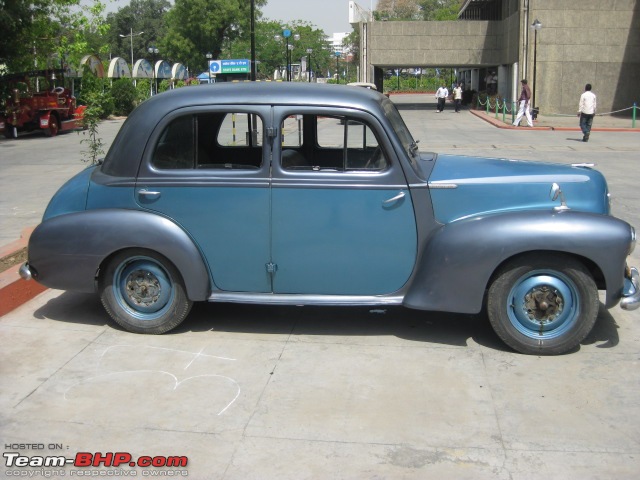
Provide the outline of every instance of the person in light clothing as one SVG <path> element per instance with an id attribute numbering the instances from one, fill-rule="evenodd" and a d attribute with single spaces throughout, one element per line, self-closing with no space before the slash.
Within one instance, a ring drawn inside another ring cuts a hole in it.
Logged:
<path id="1" fill-rule="evenodd" d="M 533 128 L 533 122 L 530 111 L 530 107 L 531 91 L 529 87 L 526 78 L 521 81 L 522 86 L 522 90 L 519 99 L 519 110 L 513 125 L 514 126 L 518 127 L 523 115 L 526 116 L 528 126 Z"/>
<path id="2" fill-rule="evenodd" d="M 460 109 L 462 97 L 462 89 L 459 83 L 453 88 L 453 97 L 455 105 L 455 112 L 458 113 L 460 112 Z"/>
<path id="3" fill-rule="evenodd" d="M 438 103 L 437 106 L 437 113 L 443 112 L 444 108 L 446 99 L 449 95 L 449 94 L 448 90 L 444 84 L 442 84 L 442 85 L 437 91 L 435 95 L 436 98 Z"/>
<path id="4" fill-rule="evenodd" d="M 592 125 L 596 110 L 596 96 L 592 91 L 592 84 L 586 84 L 584 93 L 581 95 L 578 110 L 578 115 L 580 118 L 580 125 L 583 135 L 583 142 L 588 142 Z"/>

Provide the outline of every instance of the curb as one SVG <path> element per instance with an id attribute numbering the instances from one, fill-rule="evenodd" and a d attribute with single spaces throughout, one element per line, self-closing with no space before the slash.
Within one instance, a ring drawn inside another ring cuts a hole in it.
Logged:
<path id="1" fill-rule="evenodd" d="M 21 265 L 16 265 L 1 273 L 0 274 L 0 317 L 1 317 L 27 302 L 46 290 L 46 287 L 32 280 L 28 281 L 24 280 L 19 276 L 18 271 Z M 35 227 L 28 227 L 23 230 L 20 239 L 0 247 L 0 258 L 7 256 L 24 248 L 27 246 L 29 238 Z"/>
<path id="2" fill-rule="evenodd" d="M 470 113 L 498 128 L 506 129 L 532 131 L 530 130 L 545 131 L 564 131 L 581 132 L 580 127 L 548 126 L 520 127 L 515 127 L 511 124 L 505 123 L 482 110 L 469 109 Z M 633 132 L 640 133 L 640 128 L 603 127 L 596 127 L 591 129 L 592 132 Z"/>

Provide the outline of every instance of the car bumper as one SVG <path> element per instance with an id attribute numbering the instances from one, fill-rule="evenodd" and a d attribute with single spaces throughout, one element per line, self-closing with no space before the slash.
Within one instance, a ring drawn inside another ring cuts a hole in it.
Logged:
<path id="1" fill-rule="evenodd" d="M 628 275 L 625 276 L 624 285 L 623 296 L 620 302 L 621 309 L 632 311 L 640 307 L 640 275 L 638 269 L 632 266 L 628 271 Z"/>
<path id="2" fill-rule="evenodd" d="M 31 270 L 27 261 L 19 268 L 19 274 L 22 279 L 27 280 L 31 280 L 33 277 Z"/>

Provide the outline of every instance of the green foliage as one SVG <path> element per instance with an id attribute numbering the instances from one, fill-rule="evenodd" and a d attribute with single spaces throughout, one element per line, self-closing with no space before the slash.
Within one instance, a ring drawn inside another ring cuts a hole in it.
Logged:
<path id="1" fill-rule="evenodd" d="M 78 99 L 78 104 L 86 105 L 88 109 L 92 109 L 92 112 L 100 118 L 106 118 L 113 113 L 115 107 L 109 84 L 107 79 L 99 78 L 92 74 L 88 67 L 85 66 L 83 71 L 82 82 Z"/>
<path id="2" fill-rule="evenodd" d="M 135 88 L 137 93 L 137 102 L 139 103 L 149 98 L 151 93 L 151 79 L 137 79 Z"/>
<path id="3" fill-rule="evenodd" d="M 159 41 L 159 47 L 164 57 L 178 59 L 193 71 L 202 71 L 207 67 L 206 54 L 211 53 L 214 58 L 220 58 L 220 54 L 223 44 L 231 42 L 241 37 L 249 38 L 250 2 L 246 0 L 176 0 L 174 6 L 166 15 L 167 35 Z M 259 7 L 266 4 L 266 0 L 255 0 L 255 6 Z M 241 57 L 246 58 L 247 54 Z"/>
<path id="4" fill-rule="evenodd" d="M 461 0 L 419 0 L 418 3 L 421 8 L 422 16 L 422 20 L 441 21 L 457 20 L 457 16 L 462 4 Z"/>
<path id="5" fill-rule="evenodd" d="M 114 102 L 114 115 L 126 116 L 135 108 L 138 98 L 138 94 L 130 79 L 123 78 L 114 81 L 110 91 Z"/>
<path id="6" fill-rule="evenodd" d="M 110 27 L 106 40 L 113 56 L 119 56 L 131 62 L 131 51 L 132 45 L 134 61 L 141 58 L 145 58 L 148 54 L 147 49 L 150 45 L 156 45 L 166 34 L 165 16 L 172 4 L 167 0 L 131 0 L 130 4 L 121 8 L 117 12 L 108 14 L 107 21 Z M 129 36 L 133 33 L 133 37 Z"/>
<path id="7" fill-rule="evenodd" d="M 158 83 L 158 93 L 161 93 L 166 91 L 169 90 L 171 85 L 170 80 L 166 79 L 164 79 Z"/>
<path id="8" fill-rule="evenodd" d="M 93 165 L 97 164 L 101 156 L 105 153 L 104 148 L 104 144 L 98 134 L 98 127 L 102 112 L 99 106 L 88 106 L 84 111 L 83 124 L 84 130 L 80 133 L 85 137 L 79 142 L 86 145 L 86 149 L 82 151 L 82 162 L 89 162 Z"/>
<path id="9" fill-rule="evenodd" d="M 457 16 L 462 4 L 462 0 L 379 0 L 373 17 L 377 20 L 411 21 L 413 20 L 436 21 L 456 20 Z"/>
<path id="10" fill-rule="evenodd" d="M 425 69 L 422 74 L 418 75 L 403 73 L 399 76 L 393 75 L 389 77 L 385 77 L 383 84 L 383 92 L 434 92 L 444 83 L 450 89 L 453 77 L 451 71 L 447 69 L 440 70 L 441 75 L 437 75 L 435 69 Z"/>
<path id="11" fill-rule="evenodd" d="M 98 54 L 107 52 L 106 45 L 101 38 L 109 30 L 103 19 L 104 5 L 99 1 L 94 1 L 89 5 L 78 0 L 12 0 L 1 2 L 0 15 L 0 31 L 4 37 L 0 45 L 0 64 L 5 63 L 10 72 L 16 72 L 36 69 L 59 68 L 65 64 L 78 65 L 81 57 L 89 52 Z"/>

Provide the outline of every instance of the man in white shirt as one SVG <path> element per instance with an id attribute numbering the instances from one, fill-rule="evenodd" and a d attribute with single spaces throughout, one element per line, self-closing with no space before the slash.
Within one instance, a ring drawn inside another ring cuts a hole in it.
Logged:
<path id="1" fill-rule="evenodd" d="M 441 113 L 444 109 L 446 98 L 447 98 L 449 94 L 448 90 L 444 84 L 442 84 L 442 85 L 437 91 L 435 95 L 436 98 L 438 103 L 437 108 L 437 113 Z"/>
<path id="2" fill-rule="evenodd" d="M 583 135 L 583 142 L 588 142 L 592 125 L 596 110 L 596 95 L 591 91 L 592 87 L 591 84 L 586 84 L 584 93 L 581 95 L 579 103 L 578 114 L 580 118 L 580 125 Z"/>

